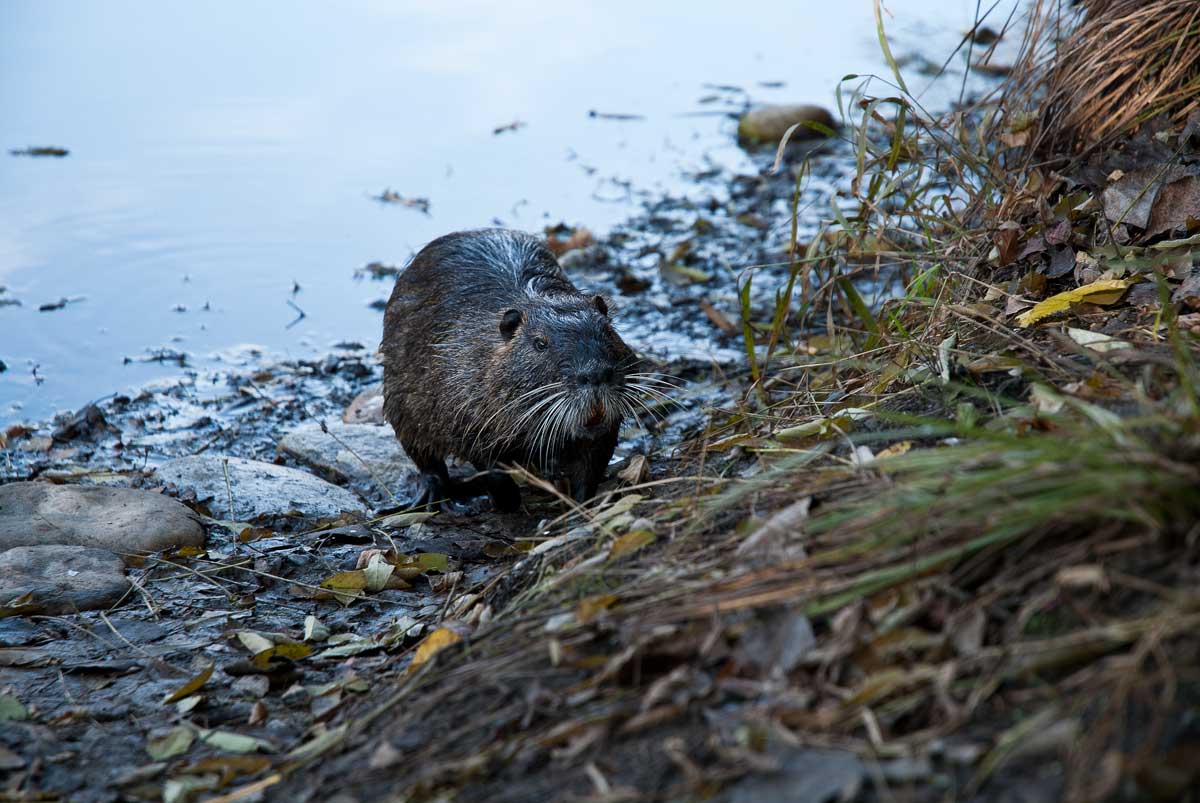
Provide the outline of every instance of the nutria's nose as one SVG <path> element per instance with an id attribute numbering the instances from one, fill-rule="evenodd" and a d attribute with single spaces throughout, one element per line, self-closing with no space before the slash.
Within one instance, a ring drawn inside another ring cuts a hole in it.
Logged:
<path id="1" fill-rule="evenodd" d="M 581 386 L 605 386 L 613 383 L 615 375 L 613 366 L 599 363 L 591 363 L 576 372 L 576 381 Z"/>

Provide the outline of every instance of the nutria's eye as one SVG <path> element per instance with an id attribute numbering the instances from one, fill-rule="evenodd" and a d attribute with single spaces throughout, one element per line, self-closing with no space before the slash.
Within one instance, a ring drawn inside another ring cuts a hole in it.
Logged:
<path id="1" fill-rule="evenodd" d="M 593 302 L 596 309 L 603 315 L 607 317 L 609 312 L 607 303 L 602 296 L 598 295 L 594 297 Z"/>
<path id="2" fill-rule="evenodd" d="M 540 352 L 545 351 L 549 346 L 548 342 L 544 337 L 536 336 L 533 340 L 535 349 Z"/>
<path id="3" fill-rule="evenodd" d="M 516 309 L 509 309 L 504 312 L 501 320 L 499 328 L 502 335 L 506 340 L 511 339 L 522 321 L 523 317 L 521 312 Z"/>

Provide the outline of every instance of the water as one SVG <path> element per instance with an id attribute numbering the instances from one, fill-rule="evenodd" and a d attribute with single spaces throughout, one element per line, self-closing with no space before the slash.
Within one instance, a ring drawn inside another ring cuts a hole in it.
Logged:
<path id="1" fill-rule="evenodd" d="M 145 361 L 157 351 L 183 354 L 197 370 L 258 353 L 307 358 L 345 340 L 376 346 L 381 315 L 366 305 L 385 293 L 382 284 L 354 280 L 354 270 L 373 260 L 401 266 L 422 243 L 449 230 L 499 223 L 534 231 L 561 220 L 601 231 L 633 212 L 643 192 L 686 190 L 687 174 L 717 164 L 755 171 L 733 140 L 734 122 L 711 112 L 725 108 L 705 83 L 739 85 L 754 102 L 814 102 L 833 107 L 835 85 L 845 73 L 887 72 L 879 53 L 870 0 L 834 4 L 774 0 L 743 6 L 726 2 L 427 2 L 152 4 L 127 2 L 52 4 L 9 1 L 0 6 L 0 146 L 55 145 L 71 149 L 67 159 L 0 157 L 0 299 L 19 299 L 21 306 L 0 306 L 0 424 L 39 418 L 182 370 L 176 362 Z M 919 52 L 939 61 L 971 24 L 974 0 L 890 0 L 896 54 Z M 387 189 L 430 201 L 430 214 L 370 199 Z M 643 115 L 629 122 L 589 116 L 589 111 Z M 37 308 L 63 297 L 71 302 L 55 312 Z M 494 135 L 493 130 L 515 120 L 524 127 Z"/>

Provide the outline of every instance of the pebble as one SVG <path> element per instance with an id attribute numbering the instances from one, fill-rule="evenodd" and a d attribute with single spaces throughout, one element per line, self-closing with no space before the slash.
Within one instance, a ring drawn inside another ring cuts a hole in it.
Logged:
<path id="1" fill-rule="evenodd" d="M 738 139 L 740 143 L 777 145 L 789 128 L 796 123 L 813 122 L 836 130 L 837 125 L 831 113 L 822 107 L 813 105 L 795 104 L 797 105 L 773 105 L 756 108 L 744 113 L 738 122 Z M 807 126 L 800 126 L 793 132 L 789 141 L 805 139 L 822 138 L 821 133 Z"/>

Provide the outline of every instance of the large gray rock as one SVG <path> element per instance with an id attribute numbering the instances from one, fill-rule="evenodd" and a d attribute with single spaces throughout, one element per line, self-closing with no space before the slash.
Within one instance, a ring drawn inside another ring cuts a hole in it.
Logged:
<path id="1" fill-rule="evenodd" d="M 332 484 L 301 470 L 242 458 L 203 454 L 174 459 L 163 464 L 155 472 L 159 480 L 173 484 L 182 490 L 194 490 L 198 500 L 206 502 L 215 517 L 224 519 L 230 515 L 229 498 L 232 492 L 233 507 L 232 518 L 237 521 L 247 521 L 262 515 L 282 514 L 294 511 L 306 517 L 333 517 L 343 512 L 361 510 L 363 506 L 358 497 L 347 489 Z M 226 480 L 226 467 L 228 471 L 228 486 Z"/>
<path id="2" fill-rule="evenodd" d="M 289 431 L 278 444 L 282 452 L 311 467 L 321 475 L 336 482 L 348 483 L 373 496 L 389 497 L 393 494 L 399 495 L 407 478 L 416 473 L 416 468 L 403 451 L 390 427 L 377 425 L 353 425 L 334 422 L 326 424 L 328 431 L 323 431 L 319 423 L 303 424 Z M 380 483 L 388 489 L 380 488 Z"/>
<path id="3" fill-rule="evenodd" d="M 187 545 L 202 546 L 205 532 L 195 514 L 180 502 L 158 493 L 137 489 L 90 486 L 60 485 L 38 482 L 19 482 L 0 487 L 0 550 L 29 545 L 62 544 L 101 548 L 125 556 Z"/>
<path id="4" fill-rule="evenodd" d="M 0 553 L 0 617 L 7 615 L 61 614 L 109 607 L 119 601 L 130 587 L 124 573 L 124 563 L 118 555 L 103 549 L 61 545 L 18 546 Z"/>

